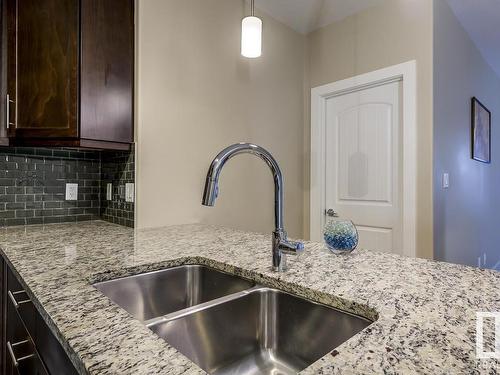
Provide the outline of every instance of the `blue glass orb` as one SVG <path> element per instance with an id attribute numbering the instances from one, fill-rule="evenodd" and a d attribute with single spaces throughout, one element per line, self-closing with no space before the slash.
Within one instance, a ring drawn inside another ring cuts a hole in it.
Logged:
<path id="1" fill-rule="evenodd" d="M 359 239 L 357 230 L 355 226 L 351 221 L 337 220 L 330 220 L 325 225 L 323 235 L 324 233 L 324 240 L 329 250 L 337 254 L 343 254 L 352 252 L 356 248 Z"/>

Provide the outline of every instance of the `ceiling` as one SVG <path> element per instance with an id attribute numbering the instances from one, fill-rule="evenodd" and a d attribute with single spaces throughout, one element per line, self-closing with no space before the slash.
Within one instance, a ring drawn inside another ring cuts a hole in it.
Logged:
<path id="1" fill-rule="evenodd" d="M 385 0 L 256 0 L 256 7 L 300 33 L 305 34 L 332 23 L 343 19 L 367 8 L 381 4 Z"/>
<path id="2" fill-rule="evenodd" d="M 302 34 L 307 34 L 317 29 L 350 16 L 368 8 L 382 4 L 386 0 L 255 0 L 258 8 L 283 23 Z M 500 77 L 500 49 L 499 45 L 500 37 L 500 0 L 447 0 L 454 13 L 485 59 Z"/>
<path id="3" fill-rule="evenodd" d="M 500 78 L 500 0 L 448 0 L 448 3 L 458 19 L 486 60 Z"/>

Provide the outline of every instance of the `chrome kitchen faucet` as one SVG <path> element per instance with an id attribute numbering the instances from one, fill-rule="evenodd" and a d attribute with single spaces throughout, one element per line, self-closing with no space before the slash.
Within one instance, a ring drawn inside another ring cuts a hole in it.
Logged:
<path id="1" fill-rule="evenodd" d="M 281 272 L 286 270 L 286 259 L 285 254 L 290 254 L 294 255 L 303 251 L 304 247 L 303 243 L 290 241 L 287 239 L 287 235 L 283 225 L 283 179 L 281 171 L 278 164 L 272 155 L 266 150 L 260 146 L 249 143 L 238 143 L 230 146 L 221 151 L 212 162 L 208 171 L 203 196 L 202 204 L 206 206 L 214 206 L 218 195 L 218 183 L 221 171 L 227 161 L 234 156 L 243 153 L 249 153 L 257 156 L 264 160 L 271 170 L 273 176 L 275 187 L 275 195 L 274 199 L 275 211 L 275 228 L 272 239 L 273 269 L 275 271 Z"/>

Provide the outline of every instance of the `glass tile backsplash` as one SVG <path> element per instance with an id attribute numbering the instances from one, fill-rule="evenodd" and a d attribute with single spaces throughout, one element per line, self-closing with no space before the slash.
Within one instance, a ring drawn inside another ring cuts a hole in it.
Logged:
<path id="1" fill-rule="evenodd" d="M 134 226 L 134 204 L 125 202 L 125 197 L 119 194 L 125 182 L 134 182 L 134 152 L 83 151 L 74 149 L 42 148 L 0 147 L 0 226 L 73 222 L 100 219 L 132 227 Z M 78 183 L 78 195 L 75 201 L 65 200 L 66 183 Z M 114 187 L 111 201 L 106 200 L 106 185 L 109 181 Z"/>

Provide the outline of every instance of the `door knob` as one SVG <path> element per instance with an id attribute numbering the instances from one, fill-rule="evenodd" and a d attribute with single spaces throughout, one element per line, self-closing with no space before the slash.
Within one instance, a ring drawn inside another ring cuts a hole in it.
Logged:
<path id="1" fill-rule="evenodd" d="M 330 209 L 325 210 L 325 214 L 330 217 L 339 217 L 338 213 L 334 211 L 334 210 L 330 208 Z"/>

